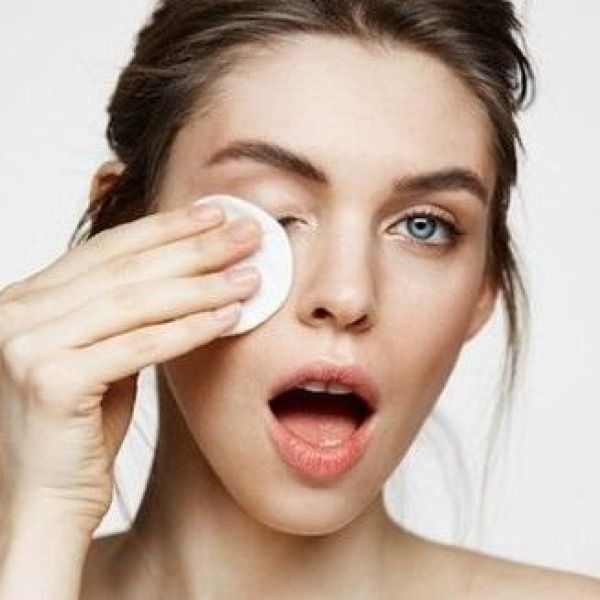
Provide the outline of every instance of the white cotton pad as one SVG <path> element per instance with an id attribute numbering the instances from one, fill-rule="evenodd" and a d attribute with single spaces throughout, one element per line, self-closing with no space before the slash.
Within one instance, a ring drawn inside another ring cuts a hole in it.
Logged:
<path id="1" fill-rule="evenodd" d="M 256 205 L 237 197 L 223 194 L 212 194 L 196 200 L 194 204 L 206 203 L 215 204 L 222 208 L 227 221 L 248 216 L 254 218 L 262 228 L 263 233 L 260 246 L 254 253 L 235 263 L 234 267 L 253 266 L 259 270 L 261 277 L 259 287 L 253 296 L 242 302 L 242 312 L 237 324 L 218 337 L 224 337 L 244 333 L 263 323 L 279 310 L 287 298 L 291 289 L 293 276 L 293 256 L 287 233 L 277 220 Z"/>

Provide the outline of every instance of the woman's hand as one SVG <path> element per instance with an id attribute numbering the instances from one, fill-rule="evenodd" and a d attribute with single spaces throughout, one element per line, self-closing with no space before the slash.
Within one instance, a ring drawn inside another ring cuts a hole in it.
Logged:
<path id="1" fill-rule="evenodd" d="M 259 274 L 254 268 L 255 278 L 244 285 L 234 285 L 222 270 L 257 250 L 261 228 L 251 219 L 250 237 L 238 242 L 228 235 L 234 222 L 224 225 L 221 208 L 211 221 L 191 216 L 188 208 L 150 215 L 102 232 L 32 276 L 0 291 L 0 503 L 11 510 L 12 520 L 26 519 L 31 510 L 48 510 L 72 520 L 74 525 L 93 533 L 111 504 L 114 460 L 131 420 L 138 372 L 145 366 L 166 361 L 211 342 L 238 320 L 239 311 L 219 320 L 213 311 L 251 296 L 258 286 Z"/>

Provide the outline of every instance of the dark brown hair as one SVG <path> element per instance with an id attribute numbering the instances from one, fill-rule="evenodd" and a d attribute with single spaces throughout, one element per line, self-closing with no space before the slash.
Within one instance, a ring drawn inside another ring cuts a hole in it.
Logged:
<path id="1" fill-rule="evenodd" d="M 68 244 L 73 246 L 110 227 L 136 219 L 154 211 L 154 203 L 175 136 L 192 113 L 209 111 L 220 79 L 243 60 L 252 57 L 252 48 L 273 47 L 293 34 L 312 34 L 341 37 L 381 46 L 406 45 L 429 54 L 444 62 L 473 92 L 487 112 L 492 127 L 497 179 L 490 212 L 487 259 L 488 271 L 500 292 L 506 317 L 507 341 L 504 368 L 507 398 L 513 389 L 527 310 L 527 298 L 507 222 L 511 189 L 517 180 L 517 154 L 521 141 L 515 117 L 532 96 L 533 73 L 525 52 L 521 24 L 509 0 L 285 0 L 162 0 L 138 37 L 132 60 L 121 74 L 108 108 L 107 143 L 126 168 L 113 185 L 83 214 Z"/>

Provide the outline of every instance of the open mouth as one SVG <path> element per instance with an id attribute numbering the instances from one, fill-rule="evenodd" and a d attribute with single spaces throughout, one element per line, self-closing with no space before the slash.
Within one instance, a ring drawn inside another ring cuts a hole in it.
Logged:
<path id="1" fill-rule="evenodd" d="M 300 388 L 293 388 L 276 396 L 269 401 L 271 411 L 280 423 L 294 434 L 316 447 L 331 447 L 340 445 L 347 441 L 362 424 L 375 412 L 361 397 L 354 393 L 334 393 L 310 391 Z"/>

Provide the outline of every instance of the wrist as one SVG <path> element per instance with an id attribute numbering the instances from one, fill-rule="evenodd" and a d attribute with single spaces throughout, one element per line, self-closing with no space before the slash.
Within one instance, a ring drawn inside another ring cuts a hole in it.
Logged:
<path id="1" fill-rule="evenodd" d="M 78 598 L 82 571 L 92 538 L 91 532 L 73 519 L 67 514 L 58 510 L 49 510 L 48 505 L 20 511 L 14 517 L 5 531 L 6 534 L 0 556 L 0 596 L 7 599 L 20 598 L 74 599 Z"/>
<path id="2" fill-rule="evenodd" d="M 79 539 L 84 543 L 92 538 L 93 533 L 100 523 L 101 518 L 85 514 L 82 510 L 76 510 L 64 503 L 38 496 L 33 500 L 22 500 L 13 503 L 13 507 L 10 513 L 8 526 L 10 530 L 20 531 L 40 529 L 46 531 L 51 531 L 60 537 L 69 537 L 74 541 Z"/>

